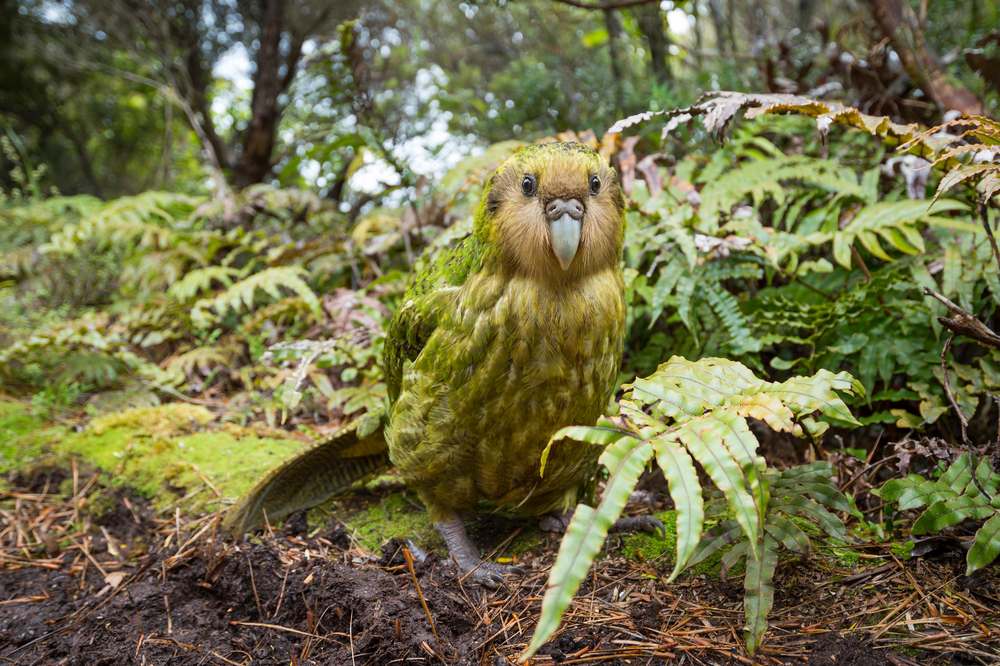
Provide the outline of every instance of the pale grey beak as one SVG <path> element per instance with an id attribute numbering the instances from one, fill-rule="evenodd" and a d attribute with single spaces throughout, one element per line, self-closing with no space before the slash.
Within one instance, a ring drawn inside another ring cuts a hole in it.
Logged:
<path id="1" fill-rule="evenodd" d="M 550 238 L 554 253 L 564 271 L 568 270 L 577 252 L 581 236 L 581 221 L 572 217 L 568 212 L 557 219 L 550 222 Z"/>

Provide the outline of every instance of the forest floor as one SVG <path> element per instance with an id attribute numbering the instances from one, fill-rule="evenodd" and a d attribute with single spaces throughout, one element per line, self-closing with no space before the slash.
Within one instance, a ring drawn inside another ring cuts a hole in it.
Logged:
<path id="1" fill-rule="evenodd" d="M 0 662 L 8 664 L 285 664 L 489 664 L 514 664 L 531 637 L 559 541 L 536 530 L 535 521 L 500 512 L 469 515 L 470 536 L 492 557 L 517 563 L 529 573 L 509 578 L 510 589 L 488 590 L 459 579 L 419 506 L 391 478 L 246 540 L 234 542 L 217 528 L 225 502 L 211 470 L 196 467 L 195 483 L 176 485 L 176 470 L 155 496 L 130 484 L 122 461 L 110 472 L 81 457 L 32 449 L 27 434 L 39 425 L 0 409 L 0 463 L 6 465 L 6 482 L 0 486 Z M 718 558 L 668 584 L 674 541 L 638 535 L 612 538 L 570 608 L 560 631 L 530 662 L 536 664 L 782 664 L 837 665 L 987 664 L 1000 662 L 1000 577 L 995 566 L 965 578 L 964 552 L 947 547 L 903 561 L 884 544 L 815 550 L 810 558 L 782 557 L 775 576 L 775 601 L 763 647 L 753 660 L 743 651 L 743 580 L 739 567 L 720 579 Z M 408 567 L 401 538 L 412 539 L 432 554 Z M 672 514 L 656 498 L 633 511 L 653 510 L 670 526 Z M 11 456 L 15 450 L 32 452 L 32 465 Z"/>

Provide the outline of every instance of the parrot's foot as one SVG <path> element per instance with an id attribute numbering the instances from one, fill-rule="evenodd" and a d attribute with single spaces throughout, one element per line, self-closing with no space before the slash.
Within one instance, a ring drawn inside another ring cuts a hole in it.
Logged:
<path id="1" fill-rule="evenodd" d="M 435 522 L 435 526 L 445 539 L 451 555 L 457 563 L 464 577 L 472 581 L 493 589 L 508 586 L 502 574 L 513 574 L 524 575 L 525 571 L 518 567 L 504 565 L 482 560 L 479 556 L 478 550 L 468 537 L 462 519 L 456 515 L 451 520 Z"/>
<path id="2" fill-rule="evenodd" d="M 573 515 L 573 511 L 569 511 L 559 514 L 545 514 L 539 521 L 539 530 L 560 534 L 564 534 L 567 530 Z"/>
<path id="3" fill-rule="evenodd" d="M 620 532 L 630 532 L 641 531 L 653 533 L 653 532 L 660 531 L 663 537 L 666 537 L 666 531 L 664 526 L 661 521 L 650 515 L 643 515 L 635 517 L 623 517 L 618 519 L 610 528 L 609 533 Z"/>
<path id="4" fill-rule="evenodd" d="M 621 517 L 609 528 L 609 533 L 642 531 L 651 532 L 660 531 L 665 538 L 666 534 L 665 528 L 661 521 L 652 516 L 645 515 L 636 517 Z M 566 532 L 571 521 L 573 512 L 569 511 L 561 514 L 550 514 L 543 516 L 539 522 L 539 528 L 542 530 L 561 534 Z"/>

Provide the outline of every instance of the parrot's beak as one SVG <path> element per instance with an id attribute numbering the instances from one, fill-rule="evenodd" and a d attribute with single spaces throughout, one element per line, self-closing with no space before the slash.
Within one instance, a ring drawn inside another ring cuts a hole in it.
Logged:
<path id="1" fill-rule="evenodd" d="M 575 218 L 568 213 L 564 213 L 560 218 L 550 221 L 550 238 L 553 250 L 563 270 L 568 270 L 578 249 L 581 236 L 582 221 Z"/>

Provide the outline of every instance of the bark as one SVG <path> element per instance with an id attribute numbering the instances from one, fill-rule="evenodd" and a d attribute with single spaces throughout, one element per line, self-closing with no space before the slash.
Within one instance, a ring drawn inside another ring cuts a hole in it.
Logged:
<path id="1" fill-rule="evenodd" d="M 611 70 L 617 91 L 619 109 L 624 108 L 622 87 L 623 75 L 622 52 L 622 35 L 623 31 L 619 10 L 604 10 L 605 22 L 609 39 L 609 49 Z"/>
<path id="2" fill-rule="evenodd" d="M 256 71 L 254 75 L 254 88 L 251 103 L 251 118 L 244 136 L 242 155 L 236 160 L 235 187 L 241 189 L 264 180 L 271 170 L 277 125 L 280 115 L 278 97 L 282 90 L 282 77 L 278 76 L 282 60 L 279 49 L 282 32 L 285 0 L 262 0 L 260 44 L 256 57 Z"/>
<path id="3" fill-rule="evenodd" d="M 672 74 L 667 59 L 669 52 L 670 40 L 665 28 L 662 14 L 658 4 L 648 4 L 636 8 L 632 10 L 640 29 L 647 41 L 651 60 L 651 68 L 657 81 L 662 84 L 670 84 L 672 80 Z"/>
<path id="4" fill-rule="evenodd" d="M 905 0 L 865 0 L 884 37 L 888 38 L 907 72 L 918 84 L 923 92 L 938 108 L 942 114 L 950 110 L 972 115 L 982 114 L 983 106 L 977 96 L 966 88 L 952 81 L 941 68 L 935 56 L 927 46 L 913 10 Z"/>
<path id="5" fill-rule="evenodd" d="M 188 84 L 189 88 L 186 95 L 193 110 L 200 115 L 199 123 L 206 138 L 214 150 L 221 167 L 227 169 L 231 169 L 235 167 L 233 151 L 225 143 L 216 131 L 210 110 L 207 95 L 208 78 L 205 74 L 206 70 L 203 68 L 199 50 L 196 45 L 187 50 L 187 57 L 185 61 L 188 77 Z"/>
<path id="6" fill-rule="evenodd" d="M 709 8 L 716 34 L 717 48 L 720 54 L 729 52 L 733 49 L 731 42 L 727 42 L 727 36 L 725 20 L 724 20 L 721 0 L 708 0 Z"/>
<path id="7" fill-rule="evenodd" d="M 694 10 L 692 14 L 693 22 L 693 27 L 695 42 L 695 58 L 700 71 L 701 67 L 703 48 L 702 23 L 700 15 L 699 4 L 698 0 L 694 1 Z"/>
<path id="8" fill-rule="evenodd" d="M 87 184 L 91 194 L 103 200 L 106 200 L 103 190 L 97 179 L 93 169 L 93 165 L 90 154 L 86 147 L 85 132 L 72 128 L 68 122 L 63 125 L 64 134 L 70 139 L 77 152 L 80 163 L 81 171 Z"/>

